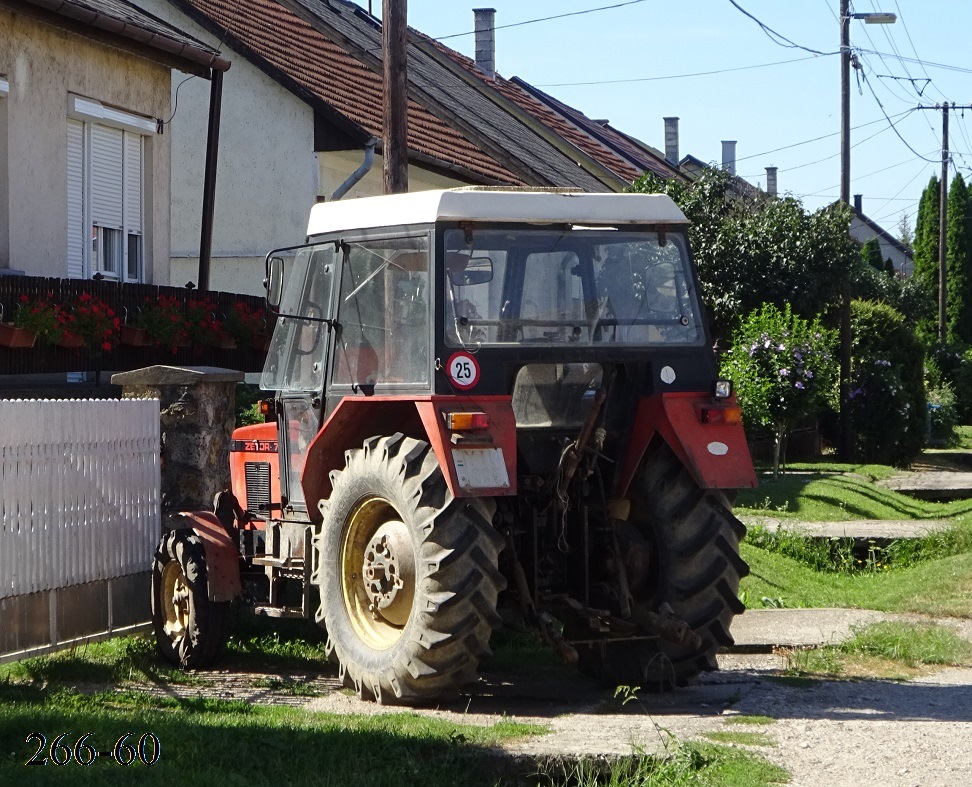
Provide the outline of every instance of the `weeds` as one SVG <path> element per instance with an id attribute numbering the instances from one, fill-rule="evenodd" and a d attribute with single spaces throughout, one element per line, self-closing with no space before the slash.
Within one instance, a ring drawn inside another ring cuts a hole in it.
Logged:
<path id="1" fill-rule="evenodd" d="M 872 574 L 894 569 L 907 568 L 926 561 L 947 557 L 972 551 L 972 532 L 967 528 L 953 527 L 917 538 L 896 539 L 883 546 L 873 539 L 859 546 L 855 539 L 847 537 L 813 537 L 800 532 L 783 528 L 772 530 L 757 524 L 748 527 L 746 541 L 754 546 L 795 560 L 819 572 L 851 574 Z"/>
<path id="2" fill-rule="evenodd" d="M 805 646 L 773 648 L 773 654 L 781 659 L 783 674 L 792 677 L 815 675 L 838 677 L 860 677 L 902 679 L 913 677 L 929 666 L 968 664 L 972 657 L 972 645 L 959 637 L 949 628 L 937 625 L 884 622 L 855 628 L 852 639 L 836 645 L 820 647 Z"/>
<path id="3" fill-rule="evenodd" d="M 529 783 L 550 787 L 687 787 L 691 785 L 727 787 L 747 785 L 755 787 L 786 782 L 789 776 L 782 768 L 746 751 L 708 743 L 693 742 L 681 743 L 673 741 L 659 757 L 639 752 L 632 757 L 606 760 L 589 758 L 574 762 L 554 761 L 543 763 Z"/>

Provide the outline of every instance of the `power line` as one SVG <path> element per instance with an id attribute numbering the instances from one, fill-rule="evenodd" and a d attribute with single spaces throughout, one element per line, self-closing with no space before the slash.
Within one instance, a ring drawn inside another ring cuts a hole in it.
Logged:
<path id="1" fill-rule="evenodd" d="M 884 53 L 885 56 L 905 62 L 916 64 L 920 64 L 926 67 L 939 68 L 946 70 L 954 71 L 960 73 L 972 73 L 972 69 L 969 68 L 921 60 L 898 55 L 899 56 Z M 862 49 L 859 51 L 869 54 L 881 55 L 881 53 L 871 50 Z"/>
<path id="2" fill-rule="evenodd" d="M 768 155 L 778 152 L 790 149 L 839 135 L 839 131 L 826 134 L 820 136 L 767 151 L 736 159 L 736 163 L 743 161 Z M 869 121 L 853 127 L 852 130 L 857 130 L 878 123 L 884 122 L 883 118 L 878 120 Z M 892 117 L 897 118 L 896 122 L 916 110 L 912 108 Z"/>
<path id="3" fill-rule="evenodd" d="M 917 172 L 893 197 L 886 199 L 884 203 L 880 205 L 876 212 L 880 212 L 890 201 L 897 201 L 900 194 L 906 189 L 919 177 L 927 171 L 924 165 L 922 165 Z M 902 200 L 906 200 L 909 198 L 902 198 Z"/>
<path id="4" fill-rule="evenodd" d="M 536 87 L 550 87 L 583 86 L 632 83 L 656 81 L 714 75 L 775 66 L 818 59 L 817 54 L 788 60 L 700 72 L 652 77 L 563 83 L 549 83 L 537 84 Z"/>
<path id="5" fill-rule="evenodd" d="M 757 24 L 765 35 L 774 43 L 785 48 L 794 48 L 803 50 L 817 55 L 832 54 L 837 54 L 833 52 L 827 53 L 800 45 L 783 35 L 777 32 L 740 6 L 735 0 L 728 0 L 732 5 L 743 14 Z"/>
<path id="6" fill-rule="evenodd" d="M 537 23 L 609 10 L 615 9 L 644 2 L 647 0 L 626 0 L 628 1 L 589 9 L 522 21 L 503 25 L 496 25 L 492 28 L 496 30 L 512 28 Z M 441 41 L 475 34 L 475 30 L 470 32 L 458 33 L 435 38 L 434 40 Z"/>
<path id="7" fill-rule="evenodd" d="M 933 159 L 929 159 L 916 151 L 904 138 L 897 129 L 895 125 L 888 116 L 881 101 L 877 96 L 871 84 L 866 75 L 862 73 L 861 77 L 864 83 L 868 88 L 872 96 L 878 105 L 881 111 L 891 128 L 906 147 L 916 156 L 930 163 L 936 163 Z"/>
<path id="8" fill-rule="evenodd" d="M 820 159 L 791 167 L 777 169 L 779 173 L 789 172 L 811 166 L 831 160 L 841 155 L 839 151 L 838 152 Z M 870 136 L 863 139 L 855 143 L 850 147 L 853 149 L 886 132 L 889 128 L 883 128 Z M 746 176 L 749 178 L 754 178 L 758 176 Z M 894 123 L 890 126 L 893 130 Z M 894 122 L 900 122 L 900 119 Z M 827 136 L 833 136 L 832 134 Z"/>

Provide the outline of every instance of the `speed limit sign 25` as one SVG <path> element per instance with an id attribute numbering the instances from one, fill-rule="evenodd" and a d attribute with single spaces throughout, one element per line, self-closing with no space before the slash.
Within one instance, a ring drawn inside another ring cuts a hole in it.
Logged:
<path id="1" fill-rule="evenodd" d="M 480 367 L 475 357 L 471 353 L 460 351 L 453 354 L 449 359 L 446 366 L 446 371 L 453 386 L 464 390 L 472 388 L 478 383 L 480 375 Z"/>

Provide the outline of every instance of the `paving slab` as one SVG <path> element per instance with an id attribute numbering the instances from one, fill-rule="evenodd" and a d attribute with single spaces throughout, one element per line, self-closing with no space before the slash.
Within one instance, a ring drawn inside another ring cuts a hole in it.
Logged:
<path id="1" fill-rule="evenodd" d="M 889 615 L 880 611 L 851 609 L 806 608 L 802 609 L 751 609 L 734 618 L 730 631 L 736 644 L 729 648 L 729 652 L 769 652 L 776 646 L 789 647 L 820 646 L 837 644 L 852 637 L 855 628 L 890 619 Z"/>
<path id="2" fill-rule="evenodd" d="M 810 522 L 780 517 L 752 516 L 744 516 L 739 519 L 748 526 L 759 525 L 772 532 L 783 531 L 814 537 L 827 538 L 852 538 L 856 540 L 878 539 L 885 540 L 908 538 L 917 538 L 948 529 L 952 524 L 947 520 L 855 520 L 835 522 Z"/>
<path id="3" fill-rule="evenodd" d="M 972 472 L 963 472 L 932 470 L 902 472 L 877 483 L 881 486 L 922 500 L 944 500 L 972 498 Z"/>

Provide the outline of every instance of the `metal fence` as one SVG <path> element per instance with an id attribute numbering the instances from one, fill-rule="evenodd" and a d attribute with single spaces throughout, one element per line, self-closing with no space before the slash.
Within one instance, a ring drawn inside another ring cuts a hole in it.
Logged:
<path id="1" fill-rule="evenodd" d="M 158 400 L 0 400 L 0 661 L 143 625 L 149 621 L 149 576 L 153 551 L 160 532 L 160 433 Z"/>

